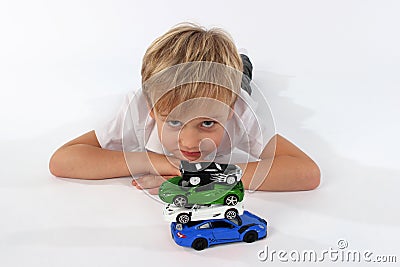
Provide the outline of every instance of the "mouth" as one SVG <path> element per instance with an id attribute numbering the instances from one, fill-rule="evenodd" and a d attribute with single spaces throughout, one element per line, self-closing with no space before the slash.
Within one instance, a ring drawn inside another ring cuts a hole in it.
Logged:
<path id="1" fill-rule="evenodd" d="M 180 151 L 182 154 L 183 155 L 187 158 L 190 159 L 197 159 L 201 157 L 201 152 L 197 151 L 196 152 L 192 152 L 180 150 Z"/>

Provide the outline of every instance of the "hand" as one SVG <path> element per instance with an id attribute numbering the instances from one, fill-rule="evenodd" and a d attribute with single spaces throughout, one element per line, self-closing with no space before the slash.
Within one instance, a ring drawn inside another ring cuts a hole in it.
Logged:
<path id="1" fill-rule="evenodd" d="M 133 180 L 131 184 L 140 190 L 145 189 L 151 194 L 154 195 L 158 194 L 158 190 L 160 185 L 165 181 L 168 179 L 175 177 L 176 176 L 162 176 L 150 174 L 145 175 L 141 176 L 138 178 Z"/>
<path id="2" fill-rule="evenodd" d="M 177 158 L 163 155 L 152 152 L 147 152 L 148 162 L 148 171 L 147 173 L 159 176 L 175 176 L 180 175 L 179 166 L 181 161 Z"/>

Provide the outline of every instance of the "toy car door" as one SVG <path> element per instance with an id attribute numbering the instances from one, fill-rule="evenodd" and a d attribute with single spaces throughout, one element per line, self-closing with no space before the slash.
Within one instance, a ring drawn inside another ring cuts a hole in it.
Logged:
<path id="1" fill-rule="evenodd" d="M 240 239 L 240 235 L 235 226 L 232 224 L 224 220 L 217 220 L 213 222 L 212 221 L 213 234 L 215 239 L 219 241 L 239 240 Z"/>

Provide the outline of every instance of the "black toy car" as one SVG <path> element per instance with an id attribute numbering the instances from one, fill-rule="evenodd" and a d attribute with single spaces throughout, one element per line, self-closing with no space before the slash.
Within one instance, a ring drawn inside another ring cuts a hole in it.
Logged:
<path id="1" fill-rule="evenodd" d="M 232 164 L 225 164 L 213 162 L 195 162 L 181 161 L 180 170 L 182 178 L 181 182 L 180 182 L 182 186 L 197 186 L 206 185 L 214 182 L 232 185 L 236 183 L 241 180 L 242 175 L 242 171 L 240 167 L 236 165 Z"/>

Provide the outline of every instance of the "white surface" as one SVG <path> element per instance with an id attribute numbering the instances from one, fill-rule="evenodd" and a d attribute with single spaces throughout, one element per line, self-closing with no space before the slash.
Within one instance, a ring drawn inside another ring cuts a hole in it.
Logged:
<path id="1" fill-rule="evenodd" d="M 344 238 L 352 250 L 368 250 L 377 255 L 396 255 L 399 263 L 400 218 L 397 205 L 399 201 L 399 135 L 400 41 L 398 33 L 400 3 L 396 1 L 204 1 L 193 3 L 185 1 L 142 1 L 135 3 L 128 1 L 6 1 L 0 2 L 0 117 L 1 123 L 0 214 L 0 266 L 130 266 L 152 263 L 159 266 L 198 266 L 223 264 L 229 266 L 250 266 L 271 264 L 257 260 L 258 251 L 268 245 L 270 250 L 314 250 L 318 253 L 331 247 L 337 249 L 337 240 Z M 141 57 L 150 42 L 175 24 L 189 19 L 207 26 L 220 26 L 229 31 L 239 47 L 247 48 L 255 66 L 254 80 L 258 85 L 264 87 L 277 123 L 278 131 L 295 143 L 317 161 L 322 170 L 322 185 L 313 192 L 279 193 L 258 192 L 246 195 L 245 207 L 269 221 L 269 237 L 256 243 L 219 246 L 198 252 L 175 245 L 170 237 L 168 226 L 162 219 L 162 204 L 154 201 L 130 185 L 131 178 L 96 181 L 89 181 L 53 178 L 46 167 L 51 153 L 64 142 L 94 128 L 116 111 L 124 93 L 139 86 Z M 326 261 L 322 264 L 336 266 L 344 263 Z"/>

